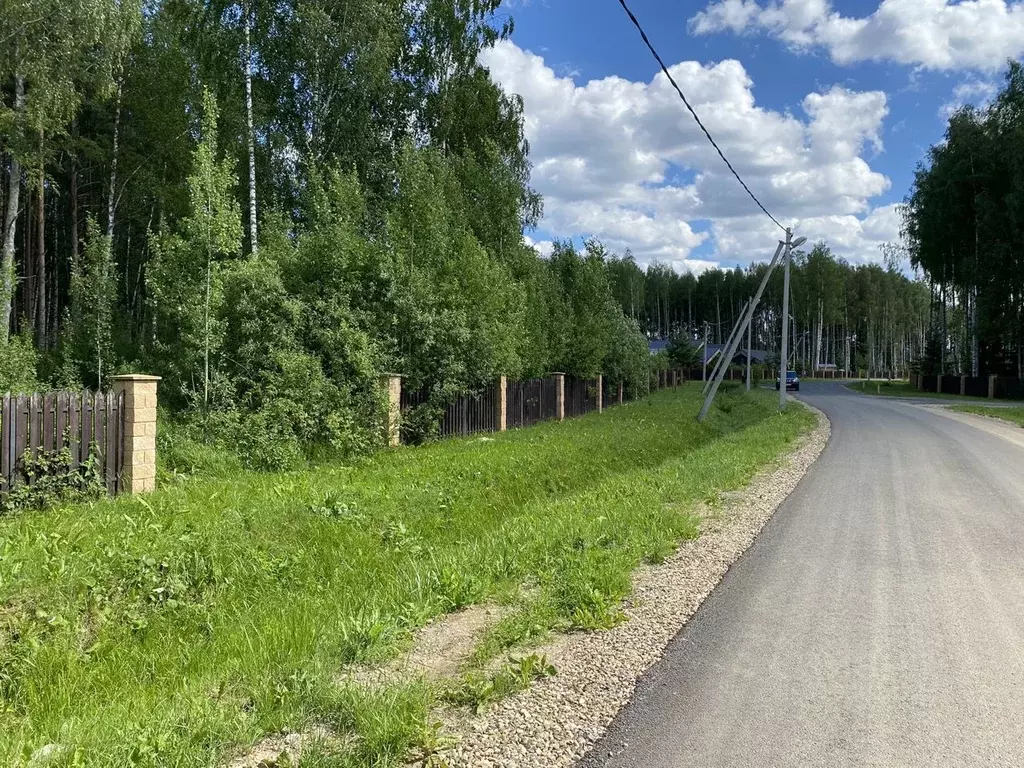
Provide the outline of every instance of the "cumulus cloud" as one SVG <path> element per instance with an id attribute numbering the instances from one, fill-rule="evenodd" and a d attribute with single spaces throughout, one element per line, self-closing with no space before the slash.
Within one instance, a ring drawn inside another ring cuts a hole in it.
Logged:
<path id="1" fill-rule="evenodd" d="M 632 250 L 640 262 L 668 261 L 680 268 L 702 269 L 708 265 L 707 254 L 691 255 L 710 239 L 715 260 L 744 263 L 771 255 L 779 232 L 754 206 L 686 111 L 662 73 L 649 82 L 636 82 L 614 76 L 577 85 L 571 78 L 559 77 L 542 58 L 503 41 L 483 55 L 483 62 L 507 91 L 522 95 L 534 169 L 531 183 L 545 196 L 544 230 L 557 236 L 596 236 L 616 251 Z M 865 157 L 882 150 L 881 127 L 888 110 L 884 92 L 856 92 L 837 86 L 803 99 L 802 117 L 757 106 L 750 77 L 740 62 L 728 60 L 712 64 L 681 62 L 669 68 L 726 154 L 766 207 L 783 222 L 795 222 L 810 239 L 828 235 L 813 229 L 819 225 L 844 237 L 837 250 L 858 259 L 872 255 L 863 223 L 874 215 L 869 200 L 889 189 L 889 179 L 872 169 Z"/>
<path id="2" fill-rule="evenodd" d="M 999 83 L 988 80 L 970 79 L 955 85 L 951 99 L 940 107 L 939 112 L 940 119 L 946 120 L 962 107 L 970 104 L 982 110 L 989 105 L 995 97 L 999 88 Z"/>
<path id="3" fill-rule="evenodd" d="M 524 235 L 524 242 L 527 246 L 535 249 L 541 256 L 546 257 L 550 256 L 554 249 L 554 245 L 553 241 L 547 240 L 535 240 L 528 235 Z"/>
<path id="4" fill-rule="evenodd" d="M 783 0 L 762 5 L 755 0 L 716 0 L 690 19 L 690 32 L 701 34 L 727 31 L 739 34 L 762 32 L 773 36 L 796 48 L 825 48 L 835 63 L 844 64 L 868 60 L 889 61 L 938 70 L 969 69 L 993 70 L 1002 67 L 1008 57 L 1017 57 L 1024 53 L 1024 5 L 998 0 L 883 0 L 874 13 L 864 17 L 846 17 L 834 10 L 828 0 Z"/>

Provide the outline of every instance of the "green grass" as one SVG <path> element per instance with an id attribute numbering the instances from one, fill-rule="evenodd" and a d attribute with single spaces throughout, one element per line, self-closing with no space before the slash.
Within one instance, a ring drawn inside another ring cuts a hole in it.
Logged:
<path id="1" fill-rule="evenodd" d="M 865 394 L 895 397 L 907 397 L 941 399 L 960 399 L 964 397 L 958 394 L 923 392 L 914 388 L 909 381 L 897 380 L 892 382 L 880 381 L 863 381 L 846 385 L 855 391 Z"/>
<path id="2" fill-rule="evenodd" d="M 1011 407 L 968 405 L 950 406 L 951 410 L 996 418 L 1024 427 L 1024 407 Z"/>
<path id="3" fill-rule="evenodd" d="M 265 734 L 320 723 L 347 737 L 344 750 L 321 750 L 303 762 L 315 766 L 391 766 L 431 749 L 438 739 L 429 714 L 444 692 L 419 682 L 376 691 L 338 684 L 345 665 L 391 658 L 427 620 L 470 604 L 498 598 L 510 603 L 510 613 L 482 643 L 477 662 L 532 643 L 552 629 L 608 627 L 619 620 L 618 603 L 629 591 L 632 570 L 642 561 L 660 561 L 681 540 L 698 534 L 691 506 L 744 483 L 814 422 L 802 406 L 777 414 L 775 392 L 723 391 L 707 423 L 696 424 L 700 383 L 606 412 L 483 439 L 473 438 L 384 452 L 355 466 L 328 463 L 303 472 L 272 474 L 233 472 L 222 478 L 176 482 L 147 497 L 105 501 L 0 519 L 0 765 L 19 766 L 42 744 L 63 745 L 53 766 L 208 766 L 223 758 L 232 745 L 251 744 Z M 469 682 L 488 692 L 485 680 Z"/>

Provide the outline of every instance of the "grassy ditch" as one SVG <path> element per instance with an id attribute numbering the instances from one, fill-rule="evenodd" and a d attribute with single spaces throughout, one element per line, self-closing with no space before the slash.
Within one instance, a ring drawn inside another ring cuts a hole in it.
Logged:
<path id="1" fill-rule="evenodd" d="M 510 603 L 511 612 L 488 636 L 479 658 L 496 657 L 555 628 L 598 628 L 613 624 L 637 563 L 665 558 L 680 540 L 698 533 L 691 505 L 743 484 L 814 422 L 802 406 L 778 415 L 774 392 L 724 391 L 705 425 L 694 422 L 700 401 L 699 383 L 589 417 L 502 434 L 385 452 L 354 466 L 327 463 L 303 472 L 272 474 L 235 473 L 232 477 L 180 482 L 144 498 L 96 502 L 0 519 L 0 765 L 25 765 L 32 752 L 50 743 L 54 766 L 208 766 L 268 733 L 323 725 L 342 739 L 302 760 L 310 766 L 391 766 L 432 750 L 439 740 L 428 713 L 445 692 L 417 682 L 374 690 L 339 684 L 339 672 L 348 665 L 388 659 L 407 645 L 412 631 L 434 617 L 489 599 Z M 517 672 L 524 679 L 548 671 L 541 666 Z"/>
<path id="2" fill-rule="evenodd" d="M 1024 407 L 1013 407 L 962 405 L 960 406 L 950 406 L 951 410 L 985 416 L 1000 419 L 1018 426 L 1024 427 Z"/>
<path id="3" fill-rule="evenodd" d="M 861 381 L 847 385 L 850 389 L 864 394 L 894 397 L 926 398 L 935 399 L 965 399 L 960 394 L 924 392 L 913 387 L 909 381 L 896 380 L 891 382 L 883 381 Z"/>

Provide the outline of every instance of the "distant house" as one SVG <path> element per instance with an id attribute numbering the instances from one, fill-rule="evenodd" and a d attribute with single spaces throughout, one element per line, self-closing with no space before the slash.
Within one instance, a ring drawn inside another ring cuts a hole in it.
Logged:
<path id="1" fill-rule="evenodd" d="M 649 351 L 652 356 L 666 350 L 670 340 L 664 339 L 649 340 Z"/>
<path id="2" fill-rule="evenodd" d="M 709 344 L 705 346 L 702 342 L 698 347 L 698 356 L 703 350 L 704 360 L 708 365 L 713 365 L 718 356 L 725 348 L 725 344 Z M 649 340 L 649 351 L 652 356 L 666 350 L 670 342 L 666 339 Z M 751 350 L 751 357 L 754 364 L 766 364 L 771 353 L 764 350 Z M 736 353 L 733 358 L 733 364 L 746 365 L 746 349 L 744 348 Z"/>
<path id="3" fill-rule="evenodd" d="M 771 353 L 764 350 L 750 350 L 751 362 L 756 365 L 764 365 L 768 363 L 768 359 Z M 724 351 L 725 345 L 709 344 L 706 358 L 708 363 L 712 364 L 720 354 Z M 744 348 L 735 353 L 731 362 L 735 365 L 746 365 L 747 359 L 747 350 Z"/>
<path id="4" fill-rule="evenodd" d="M 768 365 L 771 353 L 765 350 L 751 350 L 750 355 L 752 364 L 757 365 Z M 733 357 L 733 363 L 740 365 L 746 365 L 747 357 L 747 352 L 744 348 Z"/>

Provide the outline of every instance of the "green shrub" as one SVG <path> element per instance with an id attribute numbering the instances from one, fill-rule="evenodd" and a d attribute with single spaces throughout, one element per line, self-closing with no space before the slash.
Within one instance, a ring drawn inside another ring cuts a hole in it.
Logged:
<path id="1" fill-rule="evenodd" d="M 37 358 L 31 338 L 25 335 L 11 336 L 6 347 L 0 347 L 0 393 L 14 392 L 19 393 L 31 392 L 37 388 L 36 374 Z"/>

